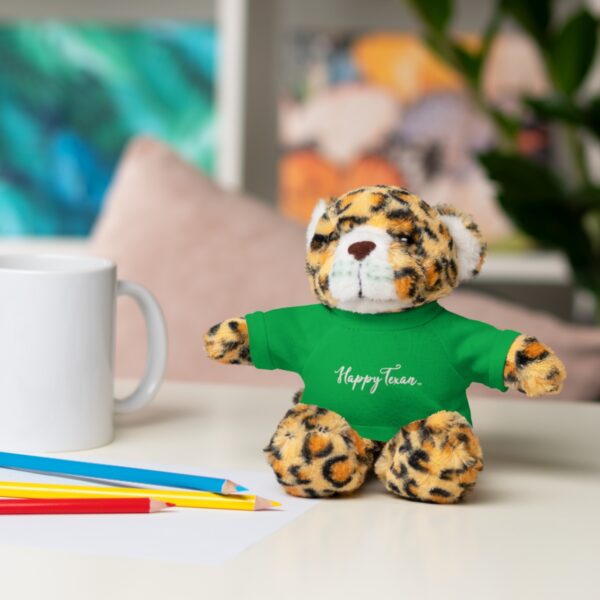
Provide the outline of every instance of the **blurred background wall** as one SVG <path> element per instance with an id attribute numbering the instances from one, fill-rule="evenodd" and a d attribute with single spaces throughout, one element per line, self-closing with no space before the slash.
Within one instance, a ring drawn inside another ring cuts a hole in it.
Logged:
<path id="1" fill-rule="evenodd" d="M 359 185 L 382 182 L 408 186 L 433 203 L 450 202 L 475 215 L 493 249 L 488 265 L 476 286 L 486 292 L 549 311 L 564 318 L 591 322 L 595 319 L 591 295 L 575 284 L 564 250 L 527 234 L 498 201 L 498 188 L 479 163 L 477 154 L 498 147 L 498 134 L 482 112 L 474 108 L 463 75 L 428 48 L 423 36 L 426 26 L 406 2 L 387 0 L 277 0 L 247 0 L 147 2 L 80 2 L 57 0 L 43 3 L 27 0 L 0 8 L 0 234 L 7 236 L 86 236 L 91 231 L 126 143 L 139 134 L 151 135 L 166 142 L 190 162 L 229 189 L 242 189 L 276 206 L 285 215 L 304 224 L 316 197 L 334 195 Z M 563 162 L 561 142 L 550 120 L 520 109 L 521 96 L 543 97 L 553 88 L 531 35 L 512 20 L 496 36 L 481 77 L 485 99 L 515 119 L 517 152 L 550 171 Z M 454 4 L 451 28 L 466 49 L 480 49 L 495 6 L 493 1 L 460 0 Z M 578 11 L 585 4 L 574 0 L 554 2 L 557 22 Z M 597 64 L 590 69 L 588 91 L 600 77 Z M 586 151 L 593 155 L 595 142 L 588 141 Z"/>

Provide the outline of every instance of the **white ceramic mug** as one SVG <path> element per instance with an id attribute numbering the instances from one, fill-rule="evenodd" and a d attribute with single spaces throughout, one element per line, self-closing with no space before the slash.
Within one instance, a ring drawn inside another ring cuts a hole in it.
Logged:
<path id="1" fill-rule="evenodd" d="M 158 390 L 166 368 L 167 346 L 166 326 L 160 307 L 152 295 L 141 285 L 126 281 L 116 281 L 116 265 L 107 259 L 64 255 L 0 255 L 0 451 L 33 452 L 55 452 L 88 449 L 109 443 L 114 437 L 113 414 L 137 410 L 151 401 Z M 148 358 L 143 378 L 135 391 L 125 399 L 115 401 L 113 389 L 113 365 L 116 297 L 122 294 L 134 297 L 143 312 L 148 330 Z"/>

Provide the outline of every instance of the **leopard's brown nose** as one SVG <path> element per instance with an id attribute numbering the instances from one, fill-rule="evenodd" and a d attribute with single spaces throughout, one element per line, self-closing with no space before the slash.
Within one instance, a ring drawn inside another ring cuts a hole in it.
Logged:
<path id="1" fill-rule="evenodd" d="M 348 248 L 348 253 L 354 256 L 355 260 L 361 261 L 367 256 L 375 249 L 376 245 L 373 241 L 361 241 L 351 244 Z"/>

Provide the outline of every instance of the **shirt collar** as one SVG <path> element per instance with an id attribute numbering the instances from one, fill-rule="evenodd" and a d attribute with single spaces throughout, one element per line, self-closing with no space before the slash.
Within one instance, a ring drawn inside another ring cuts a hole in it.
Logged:
<path id="1" fill-rule="evenodd" d="M 439 315 L 444 309 L 436 302 L 432 302 L 417 307 L 398 312 L 368 314 L 356 313 L 339 309 L 325 307 L 333 317 L 349 326 L 355 326 L 369 328 L 375 328 L 384 330 L 399 329 L 407 329 L 422 325 Z"/>

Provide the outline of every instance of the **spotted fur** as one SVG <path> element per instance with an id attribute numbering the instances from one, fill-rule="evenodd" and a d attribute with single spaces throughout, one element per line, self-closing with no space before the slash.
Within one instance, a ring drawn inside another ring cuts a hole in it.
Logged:
<path id="1" fill-rule="evenodd" d="M 529 396 L 538 396 L 548 394 L 556 394 L 560 392 L 566 377 L 566 370 L 563 363 L 551 349 L 532 336 L 519 335 L 510 347 L 505 363 L 504 372 L 504 381 L 507 386 L 517 390 Z"/>
<path id="2" fill-rule="evenodd" d="M 225 364 L 242 364 L 251 365 L 248 331 L 247 324 L 244 318 L 233 318 L 215 325 L 208 330 L 204 337 L 204 344 L 207 355 L 212 359 Z"/>
<path id="3" fill-rule="evenodd" d="M 362 485 L 369 470 L 373 465 L 379 444 L 362 438 L 350 426 L 345 419 L 336 413 L 316 406 L 299 403 L 289 410 L 279 424 L 264 452 L 279 482 L 290 495 L 305 497 L 326 497 L 353 492 Z"/>
<path id="4" fill-rule="evenodd" d="M 357 226 L 366 225 L 384 230 L 394 240 L 390 246 L 388 260 L 393 269 L 394 284 L 397 296 L 403 303 L 405 309 L 436 300 L 450 293 L 459 284 L 457 246 L 442 218 L 447 215 L 458 216 L 478 246 L 479 262 L 472 276 L 480 269 L 484 259 L 486 247 L 476 224 L 468 217 L 452 207 L 444 206 L 434 208 L 418 197 L 401 188 L 381 185 L 359 188 L 327 202 L 325 211 L 317 223 L 308 247 L 306 268 L 314 294 L 322 303 L 334 307 L 337 303 L 330 290 L 329 280 L 335 251 L 341 237 Z"/>
<path id="5" fill-rule="evenodd" d="M 425 419 L 415 421 L 404 427 L 390 440 L 386 443 L 375 465 L 376 476 L 383 482 L 387 490 L 398 496 L 412 500 L 446 504 L 458 502 L 475 485 L 478 474 L 483 469 L 483 460 L 480 444 L 471 427 L 463 416 L 456 412 L 440 411 Z"/>

